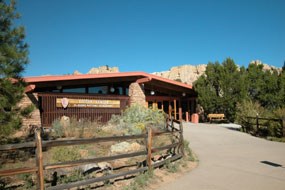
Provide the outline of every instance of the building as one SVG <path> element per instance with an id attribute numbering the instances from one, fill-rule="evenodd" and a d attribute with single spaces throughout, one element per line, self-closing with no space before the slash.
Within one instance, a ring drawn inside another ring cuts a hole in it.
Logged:
<path id="1" fill-rule="evenodd" d="M 64 116 L 80 118 L 84 118 L 106 122 L 111 118 L 112 114 L 119 114 L 128 106 L 136 103 L 150 107 L 157 108 L 172 116 L 176 119 L 181 119 L 188 120 L 189 116 L 195 112 L 197 95 L 190 85 L 167 79 L 143 72 L 122 72 L 118 73 L 91 74 L 73 75 L 51 76 L 26 77 L 25 80 L 28 85 L 26 89 L 26 95 L 21 104 L 23 105 L 33 103 L 38 108 L 32 113 L 31 117 L 23 120 L 23 125 L 39 125 L 45 127 L 51 126 L 53 121 Z"/>

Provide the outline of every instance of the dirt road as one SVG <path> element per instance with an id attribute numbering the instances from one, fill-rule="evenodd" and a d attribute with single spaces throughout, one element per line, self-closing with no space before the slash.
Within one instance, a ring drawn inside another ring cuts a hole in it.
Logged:
<path id="1" fill-rule="evenodd" d="M 247 134 L 223 128 L 217 125 L 197 124 L 192 124 L 188 123 L 184 125 L 184 137 L 190 142 L 190 146 L 199 157 L 199 166 L 191 172 L 176 180 L 158 189 L 161 190 L 219 190 L 266 190 L 270 189 L 275 190 L 285 190 L 285 143 L 270 142 L 262 139 L 253 137 Z"/>

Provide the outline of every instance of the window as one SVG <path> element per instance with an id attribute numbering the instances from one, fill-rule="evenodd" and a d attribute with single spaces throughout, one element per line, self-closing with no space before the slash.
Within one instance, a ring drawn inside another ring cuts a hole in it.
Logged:
<path id="1" fill-rule="evenodd" d="M 95 94 L 107 94 L 108 92 L 108 86 L 100 86 L 96 87 L 89 87 L 88 89 L 88 93 Z"/>
<path id="2" fill-rule="evenodd" d="M 65 92 L 70 93 L 86 93 L 86 89 L 82 87 L 78 87 L 80 88 L 63 88 L 62 91 L 63 93 L 67 93 Z"/>

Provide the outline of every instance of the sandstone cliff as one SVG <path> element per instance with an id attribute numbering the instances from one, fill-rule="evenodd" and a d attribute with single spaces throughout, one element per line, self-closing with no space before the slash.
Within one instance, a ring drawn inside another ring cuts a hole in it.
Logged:
<path id="1" fill-rule="evenodd" d="M 188 84 L 192 85 L 192 83 L 198 79 L 205 71 L 207 66 L 206 64 L 203 64 L 195 66 L 191 65 L 185 65 L 174 67 L 173 67 L 168 71 L 161 72 L 157 72 L 153 73 L 153 74 L 166 78 L 182 82 Z"/>
<path id="2" fill-rule="evenodd" d="M 101 66 L 97 68 L 94 67 L 90 69 L 87 73 L 88 74 L 92 74 L 107 73 L 115 73 L 119 72 L 119 71 L 118 67 L 110 67 L 106 65 L 107 66 Z M 79 75 L 83 73 L 80 73 L 80 72 L 76 70 L 76 71 L 73 72 L 73 75 Z"/>
<path id="3" fill-rule="evenodd" d="M 206 70 L 207 64 L 203 64 L 195 66 L 191 65 L 185 65 L 173 67 L 168 71 L 158 72 L 153 73 L 153 74 L 166 78 L 178 81 L 191 85 L 203 74 L 204 74 Z M 254 60 L 249 63 L 258 65 L 263 64 L 263 69 L 264 71 L 269 70 L 277 70 L 278 73 L 280 73 L 282 69 L 266 64 L 259 60 Z"/>
<path id="4" fill-rule="evenodd" d="M 161 77 L 170 79 L 182 82 L 187 84 L 192 85 L 194 81 L 196 81 L 201 75 L 205 73 L 207 65 L 208 64 L 202 64 L 198 65 L 184 65 L 173 67 L 168 71 L 166 71 L 151 73 L 153 74 Z M 87 74 L 111 73 L 113 73 L 119 72 L 119 71 L 118 67 L 101 66 L 97 68 L 91 68 L 88 72 Z M 277 68 L 261 62 L 260 60 L 255 60 L 250 62 L 250 64 L 257 64 L 255 65 L 263 64 L 263 69 L 266 70 L 270 70 L 274 69 L 278 71 L 279 72 L 281 72 L 281 68 Z M 74 71 L 73 75 L 83 74 L 78 71 Z"/>

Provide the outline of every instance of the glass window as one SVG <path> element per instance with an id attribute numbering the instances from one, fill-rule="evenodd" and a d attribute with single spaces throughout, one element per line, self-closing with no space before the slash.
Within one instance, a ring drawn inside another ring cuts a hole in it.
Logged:
<path id="1" fill-rule="evenodd" d="M 95 94 L 107 94 L 108 92 L 108 86 L 100 86 L 96 87 L 90 87 L 88 88 L 88 92 L 92 94 L 92 93 Z"/>
<path id="2" fill-rule="evenodd" d="M 62 91 L 63 93 L 67 93 L 65 92 L 70 93 L 86 93 L 86 89 L 81 87 L 79 88 L 66 88 L 68 89 L 63 88 Z"/>

